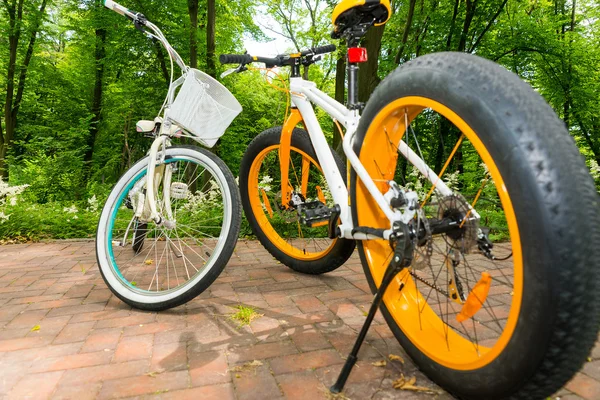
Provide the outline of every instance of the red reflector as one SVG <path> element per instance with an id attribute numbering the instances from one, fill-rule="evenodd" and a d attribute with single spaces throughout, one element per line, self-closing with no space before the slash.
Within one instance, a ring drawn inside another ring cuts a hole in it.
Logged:
<path id="1" fill-rule="evenodd" d="M 365 48 L 360 47 L 357 47 L 353 48 L 349 48 L 348 51 L 348 61 L 351 63 L 359 63 L 366 62 L 368 58 L 367 57 L 367 49 Z"/>

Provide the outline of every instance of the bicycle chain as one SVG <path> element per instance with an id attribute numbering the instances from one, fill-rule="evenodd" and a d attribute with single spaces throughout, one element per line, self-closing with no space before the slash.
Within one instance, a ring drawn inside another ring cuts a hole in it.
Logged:
<path id="1" fill-rule="evenodd" d="M 429 282 L 423 278 L 419 277 L 414 271 L 411 271 L 410 274 L 412 277 L 430 287 L 435 290 L 436 290 L 442 294 L 447 297 L 450 297 L 449 293 L 443 289 L 436 285 Z"/>

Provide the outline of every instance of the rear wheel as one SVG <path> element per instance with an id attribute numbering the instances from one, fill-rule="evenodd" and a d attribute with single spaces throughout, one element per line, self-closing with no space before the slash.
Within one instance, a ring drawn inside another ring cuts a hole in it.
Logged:
<path id="1" fill-rule="evenodd" d="M 365 108 L 355 140 L 355 152 L 383 194 L 388 190 L 390 179 L 420 195 L 421 210 L 411 225 L 427 234 L 416 242 L 412 266 L 398 275 L 384 296 L 383 314 L 398 340 L 423 371 L 443 387 L 462 398 L 543 398 L 554 393 L 579 369 L 597 338 L 600 309 L 597 287 L 599 278 L 600 203 L 592 182 L 574 144 L 564 126 L 544 100 L 517 77 L 489 61 L 463 54 L 441 53 L 415 59 L 390 74 L 376 90 Z M 386 228 L 387 220 L 354 172 L 350 182 L 353 218 L 359 226 Z M 357 247 L 372 290 L 377 288 L 394 251 L 387 241 L 363 241 Z M 398 150 L 401 140 L 435 170 L 452 190 L 442 195 L 427 182 L 438 178 L 413 168 Z M 434 226 L 444 220 L 456 228 L 443 232 Z"/>
<path id="2" fill-rule="evenodd" d="M 275 127 L 263 132 L 252 141 L 242 159 L 240 171 L 240 191 L 245 214 L 254 233 L 263 245 L 274 257 L 285 265 L 299 272 L 310 274 L 320 274 L 332 271 L 344 263 L 351 255 L 355 246 L 354 241 L 338 238 L 328 239 L 328 217 L 308 221 L 301 208 L 308 208 L 313 215 L 319 210 L 323 211 L 334 206 L 328 186 L 307 133 L 297 128 L 292 133 L 289 175 L 289 182 L 293 189 L 291 204 L 282 205 L 279 155 L 278 157 L 282 127 Z M 338 155 L 332 150 L 337 166 L 345 177 L 345 167 Z"/>

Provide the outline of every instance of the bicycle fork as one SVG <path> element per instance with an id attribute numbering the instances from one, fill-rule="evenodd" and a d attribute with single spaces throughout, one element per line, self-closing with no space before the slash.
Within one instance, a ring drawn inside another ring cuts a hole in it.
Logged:
<path id="1" fill-rule="evenodd" d="M 365 321 L 360 331 L 352 350 L 348 356 L 344 365 L 334 385 L 329 388 L 332 393 L 339 393 L 341 392 L 352 369 L 357 360 L 357 355 L 378 309 L 380 305 L 386 290 L 390 284 L 397 275 L 411 264 L 414 247 L 413 242 L 410 237 L 408 227 L 404 224 L 400 223 L 402 231 L 392 233 L 391 240 L 396 240 L 396 244 L 393 256 L 385 272 L 380 285 L 375 295 Z M 401 283 L 400 290 L 405 286 Z"/>

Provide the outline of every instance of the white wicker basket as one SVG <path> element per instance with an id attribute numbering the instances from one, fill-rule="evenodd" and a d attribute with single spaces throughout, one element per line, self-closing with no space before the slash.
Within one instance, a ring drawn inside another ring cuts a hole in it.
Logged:
<path id="1" fill-rule="evenodd" d="M 213 147 L 237 115 L 242 111 L 242 107 L 229 90 L 212 77 L 196 69 L 189 69 L 184 82 L 179 91 L 168 113 L 168 117 L 178 125 L 195 136 L 195 140 L 208 147 Z"/>

